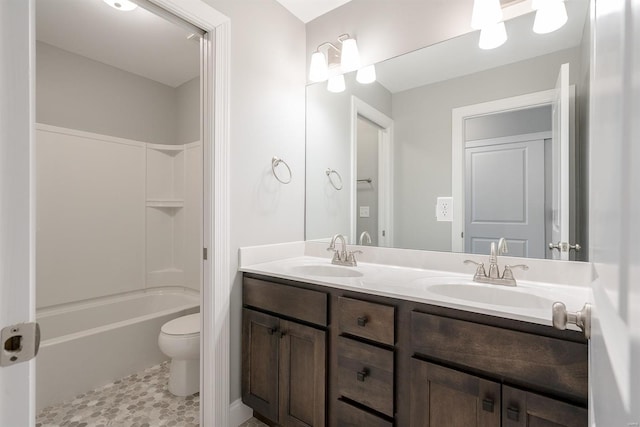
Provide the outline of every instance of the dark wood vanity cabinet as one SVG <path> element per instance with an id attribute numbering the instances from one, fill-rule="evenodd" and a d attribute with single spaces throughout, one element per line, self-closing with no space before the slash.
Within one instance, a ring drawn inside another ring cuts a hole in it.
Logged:
<path id="1" fill-rule="evenodd" d="M 245 295 L 249 294 L 245 300 L 255 303 L 256 309 L 247 307 L 243 308 L 243 361 L 242 388 L 243 402 L 262 415 L 281 426 L 304 427 L 318 427 L 326 425 L 326 331 L 320 326 L 316 327 L 288 319 L 291 315 L 326 323 L 326 294 L 293 288 L 293 293 L 303 299 L 296 301 L 279 301 L 272 298 L 287 290 L 284 286 L 259 281 L 245 282 Z M 311 311 L 300 310 L 309 302 L 324 305 L 325 315 L 317 316 Z M 279 310 L 275 313 L 266 313 L 258 310 L 266 308 Z"/>
<path id="2" fill-rule="evenodd" d="M 577 331 L 554 331 L 551 327 L 321 286 L 245 274 L 243 292 L 243 401 L 273 425 L 292 426 L 367 427 L 587 427 L 587 343 Z"/>

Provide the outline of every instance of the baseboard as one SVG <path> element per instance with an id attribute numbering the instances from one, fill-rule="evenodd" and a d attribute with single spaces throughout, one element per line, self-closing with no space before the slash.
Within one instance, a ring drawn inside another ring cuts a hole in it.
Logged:
<path id="1" fill-rule="evenodd" d="M 237 427 L 249 419 L 253 416 L 253 410 L 247 406 L 242 403 L 241 399 L 238 399 L 231 403 L 230 408 L 230 416 L 229 414 L 230 427 Z"/>

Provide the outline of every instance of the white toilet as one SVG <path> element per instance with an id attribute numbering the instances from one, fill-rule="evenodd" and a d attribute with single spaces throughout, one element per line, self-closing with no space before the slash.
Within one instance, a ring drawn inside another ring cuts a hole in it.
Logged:
<path id="1" fill-rule="evenodd" d="M 171 320 L 163 325 L 158 338 L 159 347 L 164 354 L 171 358 L 170 373 L 168 388 L 171 393 L 177 396 L 186 396 L 199 392 L 200 377 L 199 373 L 200 363 L 199 359 L 200 353 L 200 314 L 196 313 Z"/>

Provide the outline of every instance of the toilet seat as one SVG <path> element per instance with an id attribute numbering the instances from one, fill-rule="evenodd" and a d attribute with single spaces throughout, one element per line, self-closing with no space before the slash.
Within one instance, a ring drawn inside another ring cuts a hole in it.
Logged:
<path id="1" fill-rule="evenodd" d="M 161 333 L 174 336 L 190 336 L 200 334 L 200 313 L 196 313 L 189 315 L 183 316 L 172 320 L 164 324 L 161 328 Z"/>

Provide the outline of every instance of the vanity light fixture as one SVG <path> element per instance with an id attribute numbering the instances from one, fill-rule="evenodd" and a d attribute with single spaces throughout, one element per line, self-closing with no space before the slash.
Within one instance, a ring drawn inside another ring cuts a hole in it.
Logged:
<path id="1" fill-rule="evenodd" d="M 533 0 L 532 7 L 536 12 L 533 28 L 533 31 L 538 34 L 546 34 L 555 31 L 560 28 L 566 23 L 568 19 L 566 7 L 563 0 Z"/>
<path id="2" fill-rule="evenodd" d="M 339 74 L 329 78 L 327 86 L 327 90 L 330 92 L 335 93 L 339 93 L 344 91 L 346 87 L 345 82 L 344 76 L 343 74 Z"/>
<path id="3" fill-rule="evenodd" d="M 370 65 L 362 68 L 357 71 L 356 78 L 357 81 L 362 84 L 368 84 L 373 83 L 376 79 L 376 73 L 374 65 Z"/>
<path id="4" fill-rule="evenodd" d="M 348 34 L 343 34 L 338 37 L 341 47 L 339 47 L 330 42 L 325 42 L 319 45 L 311 58 L 311 62 L 309 72 L 309 80 L 313 82 L 319 82 L 327 80 L 330 74 L 330 70 L 338 69 L 341 74 L 356 70 L 360 67 L 360 59 L 356 40 Z M 326 53 L 321 50 L 326 49 Z"/>
<path id="5" fill-rule="evenodd" d="M 105 3 L 117 10 L 122 11 L 131 11 L 137 8 L 139 6 L 138 5 L 131 1 L 127 0 L 103 0 Z"/>
<path id="6" fill-rule="evenodd" d="M 316 51 L 311 57 L 311 61 L 309 73 L 309 80 L 313 82 L 319 82 L 324 81 L 328 79 L 328 67 L 327 60 L 324 54 L 320 51 Z"/>
<path id="7" fill-rule="evenodd" d="M 505 43 L 507 39 L 507 35 L 505 26 L 504 22 L 499 22 L 483 28 L 482 28 L 480 33 L 479 46 L 482 49 L 487 50 L 496 48 L 500 46 Z"/>
<path id="8" fill-rule="evenodd" d="M 471 27 L 474 29 L 483 29 L 487 27 L 503 21 L 503 14 L 500 2 L 500 0 L 474 0 L 473 10 L 472 14 Z"/>
<path id="9" fill-rule="evenodd" d="M 350 37 L 347 33 L 338 37 L 338 40 L 342 43 L 341 62 L 341 68 L 343 73 L 350 72 L 356 70 L 360 67 L 360 58 L 358 49 L 357 44 L 355 39 Z"/>

